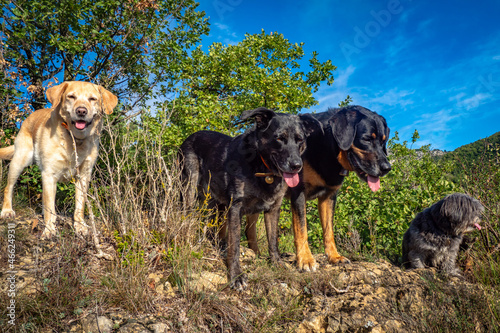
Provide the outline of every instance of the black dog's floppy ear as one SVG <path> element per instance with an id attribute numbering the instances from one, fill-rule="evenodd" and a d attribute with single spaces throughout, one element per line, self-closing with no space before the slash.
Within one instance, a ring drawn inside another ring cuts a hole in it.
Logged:
<path id="1" fill-rule="evenodd" d="M 314 132 L 318 132 L 322 134 L 324 134 L 324 132 L 322 124 L 317 119 L 312 116 L 308 114 L 303 114 L 305 115 L 300 115 L 299 117 L 303 124 L 304 130 L 304 134 L 307 136 Z"/>
<path id="2" fill-rule="evenodd" d="M 358 110 L 346 109 L 342 109 L 339 111 L 330 118 L 329 122 L 332 129 L 333 135 L 339 146 L 341 150 L 348 150 L 353 144 L 356 133 L 356 129 L 358 114 Z"/>
<path id="3" fill-rule="evenodd" d="M 390 133 L 390 128 L 388 127 L 386 127 L 386 133 L 385 131 L 386 140 L 384 145 L 383 146 L 383 150 L 386 155 L 388 155 L 387 148 L 387 140 L 389 139 Z"/>
<path id="4" fill-rule="evenodd" d="M 256 125 L 258 129 L 263 129 L 267 128 L 270 121 L 276 114 L 275 112 L 269 109 L 263 107 L 259 107 L 259 108 L 252 110 L 246 110 L 242 112 L 240 119 L 244 121 L 250 118 L 254 118 L 255 120 Z"/>

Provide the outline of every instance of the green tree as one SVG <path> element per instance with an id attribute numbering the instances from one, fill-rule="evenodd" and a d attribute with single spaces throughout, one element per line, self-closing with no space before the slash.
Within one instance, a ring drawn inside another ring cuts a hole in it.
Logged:
<path id="1" fill-rule="evenodd" d="M 182 68 L 181 64 L 188 56 L 191 48 L 199 42 L 202 35 L 208 33 L 209 25 L 204 13 L 196 10 L 198 5 L 194 0 L 101 0 L 97 1 L 81 0 L 0 0 L 2 11 L 0 18 L 0 127 L 0 142 L 2 146 L 12 144 L 12 138 L 18 130 L 17 124 L 33 110 L 45 107 L 45 89 L 59 82 L 67 80 L 79 80 L 90 81 L 104 86 L 118 95 L 121 106 L 112 116 L 116 120 L 125 119 L 143 111 L 148 101 L 173 90 L 179 80 Z M 29 193 L 40 192 L 40 173 L 33 167 L 25 172 L 20 182 L 28 197 L 34 197 Z M 59 184 L 58 196 L 65 200 L 57 200 L 59 205 L 72 195 L 73 185 Z M 108 150 L 113 143 L 105 131 L 102 140 L 104 150 Z M 111 127 L 117 133 L 123 133 L 127 121 L 124 125 Z"/>
<path id="2" fill-rule="evenodd" d="M 328 85 L 334 81 L 333 72 L 336 68 L 329 60 L 322 62 L 318 60 L 318 54 L 314 51 L 309 61 L 309 70 L 304 70 L 301 66 L 301 61 L 304 57 L 303 44 L 292 43 L 279 33 L 267 33 L 263 31 L 259 34 L 247 34 L 243 40 L 235 45 L 212 44 L 206 53 L 200 46 L 192 51 L 191 57 L 184 65 L 181 84 L 178 97 L 162 106 L 163 110 L 144 119 L 157 132 L 166 121 L 170 122 L 164 136 L 164 142 L 171 146 L 178 146 L 186 136 L 198 130 L 205 129 L 219 130 L 233 135 L 240 129 L 234 126 L 234 121 L 243 110 L 255 108 L 261 106 L 285 112 L 295 113 L 300 110 L 318 104 L 313 95 L 322 81 L 326 81 Z"/>
<path id="3" fill-rule="evenodd" d="M 350 102 L 351 104 L 353 100 L 352 99 L 350 96 L 351 95 L 347 95 L 344 101 L 339 102 L 338 105 L 340 107 L 345 107 L 349 105 L 350 105 Z"/>
<path id="4" fill-rule="evenodd" d="M 123 114 L 142 106 L 155 93 L 164 94 L 173 88 L 180 73 L 180 64 L 188 55 L 188 50 L 200 41 L 200 36 L 208 33 L 208 23 L 204 12 L 196 11 L 197 3 L 191 0 L 133 0 L 129 1 L 113 0 L 90 1 L 86 0 L 0 0 L 2 7 L 1 23 L 2 71 L 0 78 L 2 87 L 10 79 L 20 86 L 22 92 L 21 96 L 11 95 L 10 91 L 1 90 L 3 100 L 9 95 L 18 102 L 28 100 L 34 109 L 44 108 L 45 104 L 44 89 L 63 80 L 85 80 L 103 85 L 117 94 L 124 107 Z"/>

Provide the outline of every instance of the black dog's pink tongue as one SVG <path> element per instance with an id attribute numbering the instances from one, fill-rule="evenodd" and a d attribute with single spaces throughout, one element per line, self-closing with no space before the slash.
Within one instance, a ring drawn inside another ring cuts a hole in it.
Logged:
<path id="1" fill-rule="evenodd" d="M 283 173 L 283 177 L 285 181 L 289 187 L 294 187 L 298 185 L 299 183 L 299 177 L 298 173 Z"/>
<path id="2" fill-rule="evenodd" d="M 76 121 L 75 123 L 75 127 L 80 130 L 86 129 L 85 128 L 87 124 L 85 121 Z"/>
<path id="3" fill-rule="evenodd" d="M 372 176 L 368 175 L 367 178 L 367 182 L 370 189 L 374 192 L 378 191 L 380 187 L 380 179 L 377 177 Z"/>

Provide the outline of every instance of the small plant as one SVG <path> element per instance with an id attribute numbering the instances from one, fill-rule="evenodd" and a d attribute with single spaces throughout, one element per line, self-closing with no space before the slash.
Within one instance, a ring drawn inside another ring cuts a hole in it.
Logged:
<path id="1" fill-rule="evenodd" d="M 119 231 L 113 231 L 114 237 L 117 244 L 117 252 L 119 253 L 122 260 L 122 265 L 127 266 L 131 264 L 135 264 L 144 265 L 144 251 L 141 247 L 136 240 L 136 236 L 131 232 L 119 237 Z"/>

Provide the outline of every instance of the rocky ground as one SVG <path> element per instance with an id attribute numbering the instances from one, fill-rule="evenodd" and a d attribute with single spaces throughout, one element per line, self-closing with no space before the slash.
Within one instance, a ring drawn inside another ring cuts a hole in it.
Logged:
<path id="1" fill-rule="evenodd" d="M 355 261 L 348 265 L 334 266 L 327 264 L 323 255 L 315 256 L 321 265 L 318 273 L 296 273 L 293 255 L 285 255 L 284 262 L 285 270 L 297 275 L 303 283 L 293 283 L 294 279 L 272 278 L 266 285 L 266 295 L 276 295 L 286 300 L 300 300 L 300 314 L 294 319 L 281 320 L 281 330 L 304 333 L 309 332 L 414 332 L 421 325 L 422 319 L 432 313 L 433 281 L 443 286 L 452 293 L 457 289 L 478 288 L 462 279 L 442 277 L 433 270 L 405 271 L 384 260 L 378 260 L 373 262 Z M 152 269 L 146 274 L 148 283 L 144 288 L 150 288 L 158 301 L 158 312 L 147 314 L 131 313 L 120 308 L 87 307 L 79 313 L 74 313 L 66 323 L 65 332 L 160 332 L 223 331 L 219 328 L 213 330 L 207 325 L 190 319 L 188 312 L 193 306 L 186 297 L 186 287 L 194 293 L 217 298 L 218 304 L 232 304 L 236 307 L 240 306 L 248 313 L 252 313 L 252 307 L 258 312 L 259 303 L 244 301 L 255 297 L 255 293 L 262 291 L 253 285 L 259 282 L 254 264 L 257 259 L 251 250 L 242 247 L 241 265 L 249 272 L 250 286 L 246 291 L 238 292 L 226 288 L 227 282 L 224 268 L 218 265 L 188 275 L 189 282 L 180 289 L 173 285 L 164 271 Z M 32 230 L 37 220 L 18 221 L 17 233 L 21 239 L 17 240 L 16 286 L 18 295 L 35 295 L 45 288 L 42 269 L 47 269 L 47 263 L 55 263 L 61 259 L 61 252 L 56 250 L 57 245 L 51 242 L 40 241 Z M 96 258 L 94 250 L 82 251 L 82 256 L 90 256 L 86 263 L 97 276 L 106 259 Z M 256 324 L 235 326 L 228 325 L 226 331 L 266 331 L 265 327 L 256 330 Z M 0 268 L 3 281 L 7 275 L 8 269 L 3 256 Z M 278 306 L 272 306 L 264 313 L 275 314 L 281 310 Z M 480 322 L 474 323 L 475 318 L 469 318 L 478 331 L 482 331 Z M 115 248 L 110 246 L 104 250 L 109 254 L 116 254 Z M 2 285 L 1 295 L 6 295 L 7 287 Z M 23 331 L 11 326 L 7 331 Z M 51 328 L 39 331 L 54 332 Z M 316 277 L 323 282 L 315 283 Z M 7 327 L 4 320 L 0 326 Z M 427 331 L 423 326 L 420 331 Z"/>

